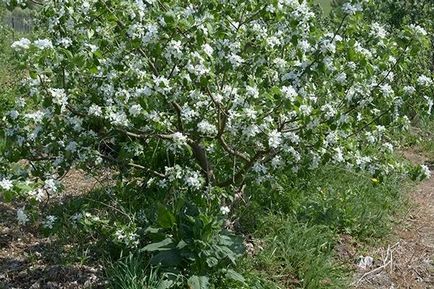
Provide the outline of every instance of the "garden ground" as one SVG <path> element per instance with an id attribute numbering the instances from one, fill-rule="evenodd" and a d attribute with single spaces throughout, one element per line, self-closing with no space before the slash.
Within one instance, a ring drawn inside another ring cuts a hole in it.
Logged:
<path id="1" fill-rule="evenodd" d="M 16 209 L 22 204 L 6 204 L 0 202 L 0 289 L 29 289 L 60 289 L 103 288 L 101 268 L 95 265 L 94 267 L 82 264 L 85 262 L 70 262 L 70 253 L 75 251 L 73 242 L 60 244 L 57 238 L 43 236 L 36 226 L 18 227 L 16 220 Z M 96 186 L 95 182 L 76 170 L 69 173 L 63 182 L 65 186 L 65 192 L 62 198 L 50 201 L 60 203 L 70 197 L 86 193 Z"/>
<path id="2" fill-rule="evenodd" d="M 353 284 L 354 288 L 410 288 L 414 289 L 434 288 L 434 177 L 412 188 L 409 194 L 411 205 L 396 226 L 393 234 L 383 240 L 371 240 L 369 245 L 359 243 L 348 235 L 342 235 L 334 250 L 337 259 L 344 262 L 346 267 L 355 268 L 356 272 L 354 276 Z M 100 263 L 93 259 L 92 252 L 78 252 L 75 242 L 66 240 L 61 243 L 59 238 L 43 236 L 35 226 L 18 227 L 15 220 L 16 209 L 22 204 L 0 204 L 0 289 L 20 288 L 25 289 L 50 288 L 106 288 Z M 61 203 L 72 197 L 88 192 L 98 186 L 98 182 L 85 176 L 78 171 L 73 171 L 64 179 L 65 195 L 50 202 Z M 427 161 L 427 157 L 422 153 L 415 150 L 407 150 L 404 154 L 406 158 L 416 163 L 423 163 Z M 371 256 L 375 259 L 373 265 L 362 270 L 355 262 L 359 256 Z M 300 285 L 294 282 L 294 288 Z"/>
<path id="3" fill-rule="evenodd" d="M 411 201 L 411 206 L 400 223 L 399 221 L 393 235 L 388 239 L 386 245 L 377 247 L 370 248 L 367 253 L 377 257 L 374 262 L 374 266 L 368 270 L 357 274 L 355 281 L 355 287 L 368 289 L 405 288 L 417 289 L 434 288 L 434 177 L 420 184 L 410 191 L 409 198 Z M 423 164 L 430 160 L 422 153 L 414 150 L 404 152 L 405 157 L 415 163 Z"/>

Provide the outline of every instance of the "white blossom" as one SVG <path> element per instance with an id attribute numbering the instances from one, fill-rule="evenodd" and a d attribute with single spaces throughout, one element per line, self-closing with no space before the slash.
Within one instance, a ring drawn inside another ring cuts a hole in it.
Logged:
<path id="1" fill-rule="evenodd" d="M 88 114 L 94 116 L 98 116 L 98 117 L 102 115 L 102 108 L 100 106 L 93 104 L 89 107 L 88 112 Z"/>
<path id="2" fill-rule="evenodd" d="M 29 219 L 26 213 L 25 212 L 24 207 L 17 210 L 17 220 L 20 225 L 25 225 L 29 220 Z"/>
<path id="3" fill-rule="evenodd" d="M 354 5 L 350 3 L 346 3 L 342 6 L 342 10 L 346 13 L 352 15 L 360 11 L 363 11 L 362 6 L 359 4 L 354 4 Z"/>
<path id="4" fill-rule="evenodd" d="M 433 84 L 433 80 L 425 75 L 420 75 L 417 80 L 419 85 L 424 86 L 428 86 Z"/>
<path id="5" fill-rule="evenodd" d="M 12 189 L 13 187 L 13 182 L 11 180 L 3 178 L 3 179 L 0 180 L 0 188 L 2 188 L 4 190 L 8 191 Z"/>
<path id="6" fill-rule="evenodd" d="M 240 56 L 234 53 L 232 53 L 228 56 L 228 60 L 232 65 L 235 68 L 239 67 L 244 61 Z"/>
<path id="7" fill-rule="evenodd" d="M 421 173 L 420 178 L 423 179 L 427 179 L 431 177 L 431 172 L 428 166 L 424 165 L 420 165 Z"/>
<path id="8" fill-rule="evenodd" d="M 277 131 L 278 130 L 274 130 L 270 132 L 268 138 L 268 145 L 272 148 L 278 148 L 282 142 L 282 133 Z"/>
<path id="9" fill-rule="evenodd" d="M 255 98 L 255 99 L 259 97 L 259 92 L 257 87 L 249 86 L 247 86 L 246 89 L 247 94 L 253 98 Z"/>
<path id="10" fill-rule="evenodd" d="M 183 134 L 184 133 L 179 132 L 175 132 L 172 136 L 174 142 L 179 145 L 185 145 L 187 142 L 188 137 Z"/>
<path id="11" fill-rule="evenodd" d="M 412 24 L 409 25 L 409 26 L 415 33 L 420 34 L 423 36 L 426 36 L 427 35 L 427 31 L 422 27 L 418 25 Z"/>
<path id="12" fill-rule="evenodd" d="M 213 135 L 217 133 L 217 128 L 206 120 L 202 120 L 202 121 L 198 123 L 197 128 L 199 132 L 205 135 Z"/>
<path id="13" fill-rule="evenodd" d="M 57 217 L 56 217 L 52 215 L 48 215 L 44 221 L 43 223 L 43 227 L 48 229 L 52 229 L 54 225 L 54 224 L 57 220 Z"/>
<path id="14" fill-rule="evenodd" d="M 134 104 L 136 105 L 132 105 L 129 109 L 129 114 L 136 117 L 137 116 L 141 114 L 143 110 L 141 106 L 138 104 Z"/>
<path id="15" fill-rule="evenodd" d="M 392 88 L 391 85 L 387 84 L 385 84 L 380 86 L 380 91 L 384 94 L 382 95 L 389 96 L 394 94 L 394 92 Z"/>
<path id="16" fill-rule="evenodd" d="M 41 50 L 53 48 L 53 44 L 52 44 L 51 40 L 47 39 L 37 39 L 39 40 L 35 40 L 33 44 L 39 49 L 41 49 Z"/>
<path id="17" fill-rule="evenodd" d="M 206 44 L 203 45 L 202 48 L 206 54 L 210 57 L 212 57 L 212 55 L 214 51 L 214 50 L 210 45 L 206 43 Z"/>
<path id="18" fill-rule="evenodd" d="M 293 86 L 283 86 L 281 90 L 285 97 L 286 98 L 289 100 L 294 100 L 294 96 L 295 97 L 297 96 L 297 92 L 294 88 Z"/>
<path id="19" fill-rule="evenodd" d="M 29 39 L 25 38 L 21 38 L 19 41 L 15 41 L 11 46 L 11 48 L 18 51 L 21 50 L 25 50 L 30 48 L 31 42 Z"/>
<path id="20" fill-rule="evenodd" d="M 192 173 L 187 176 L 186 175 L 185 181 L 188 186 L 196 190 L 200 189 L 202 185 L 202 180 L 200 176 L 197 172 L 192 172 Z"/>
<path id="21" fill-rule="evenodd" d="M 227 206 L 223 206 L 219 208 L 221 209 L 220 210 L 221 214 L 225 215 L 229 214 L 230 210 L 231 209 Z"/>
<path id="22" fill-rule="evenodd" d="M 412 86 L 404 86 L 403 89 L 404 93 L 407 93 L 405 94 L 411 95 L 415 93 L 416 91 L 416 89 Z"/>

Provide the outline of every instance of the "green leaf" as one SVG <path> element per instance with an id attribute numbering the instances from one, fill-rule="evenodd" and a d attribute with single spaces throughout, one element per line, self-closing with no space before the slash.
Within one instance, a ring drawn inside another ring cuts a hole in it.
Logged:
<path id="1" fill-rule="evenodd" d="M 10 203 L 13 199 L 14 195 L 12 191 L 8 190 L 10 191 L 5 191 L 3 194 L 4 201 L 7 203 Z M 2 195 L 0 191 L 0 196 Z"/>
<path id="2" fill-rule="evenodd" d="M 206 259 L 206 261 L 207 265 L 211 268 L 217 266 L 218 264 L 218 259 L 214 257 L 210 257 Z"/>
<path id="3" fill-rule="evenodd" d="M 231 279 L 238 282 L 244 283 L 245 281 L 244 277 L 242 275 L 231 269 L 228 269 L 226 273 L 226 277 L 229 279 Z"/>
<path id="4" fill-rule="evenodd" d="M 173 245 L 173 241 L 170 237 L 159 242 L 149 244 L 142 249 L 142 251 L 152 252 L 155 251 L 166 251 L 172 249 L 174 244 Z"/>
<path id="5" fill-rule="evenodd" d="M 92 66 L 89 68 L 89 72 L 93 74 L 97 74 L 98 72 L 98 68 L 96 66 Z"/>
<path id="6" fill-rule="evenodd" d="M 191 276 L 188 280 L 187 283 L 189 287 L 189 289 L 205 289 L 209 288 L 209 278 L 206 276 L 199 276 L 193 275 L 195 276 Z"/>
<path id="7" fill-rule="evenodd" d="M 148 227 L 147 229 L 146 227 L 145 233 L 154 234 L 156 234 L 160 232 L 160 229 L 158 228 Z"/>
<path id="8" fill-rule="evenodd" d="M 18 192 L 22 194 L 31 192 L 33 189 L 32 187 L 27 184 L 23 182 L 16 184 L 16 189 L 17 187 Z"/>
<path id="9" fill-rule="evenodd" d="M 157 223 L 163 228 L 168 229 L 173 227 L 174 224 L 175 226 L 176 221 L 175 217 L 165 206 L 161 205 L 160 205 L 158 209 L 157 216 Z"/>
<path id="10" fill-rule="evenodd" d="M 152 265 L 159 265 L 169 267 L 175 267 L 180 265 L 182 261 L 182 257 L 177 249 L 172 249 L 170 250 L 161 252 L 153 256 L 150 261 Z"/>
<path id="11" fill-rule="evenodd" d="M 103 55 L 101 51 L 99 50 L 97 50 L 94 52 L 94 56 L 99 59 L 103 58 Z"/>
<path id="12" fill-rule="evenodd" d="M 38 77 L 38 75 L 36 71 L 32 70 L 29 71 L 29 76 L 33 79 L 37 79 Z"/>

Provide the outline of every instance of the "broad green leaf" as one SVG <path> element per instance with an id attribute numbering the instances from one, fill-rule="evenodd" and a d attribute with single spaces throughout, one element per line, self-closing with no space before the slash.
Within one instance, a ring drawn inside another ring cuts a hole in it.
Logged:
<path id="1" fill-rule="evenodd" d="M 199 276 L 193 275 L 195 276 L 191 276 L 188 280 L 187 283 L 189 287 L 189 289 L 208 289 L 209 287 L 209 278 L 206 276 Z"/>
<path id="2" fill-rule="evenodd" d="M 168 229 L 172 227 L 176 222 L 175 216 L 164 206 L 162 205 L 160 205 L 158 209 L 157 216 L 157 221 L 159 225 L 163 228 Z"/>
<path id="3" fill-rule="evenodd" d="M 161 252 L 155 255 L 151 258 L 151 264 L 155 265 L 159 265 L 169 267 L 173 267 L 178 266 L 180 265 L 182 261 L 182 257 L 180 255 L 178 250 L 176 249 L 172 249 L 170 250 Z"/>
<path id="4" fill-rule="evenodd" d="M 228 269 L 226 273 L 226 277 L 235 281 L 237 281 L 243 283 L 245 282 L 245 280 L 243 276 L 235 271 L 231 269 Z"/>
<path id="5" fill-rule="evenodd" d="M 174 282 L 170 280 L 164 280 L 158 285 L 157 289 L 167 289 L 171 288 L 174 284 Z"/>
<path id="6" fill-rule="evenodd" d="M 142 249 L 142 251 L 146 251 L 150 252 L 157 251 L 165 251 L 170 250 L 173 246 L 173 241 L 170 237 L 159 242 L 149 244 Z"/>

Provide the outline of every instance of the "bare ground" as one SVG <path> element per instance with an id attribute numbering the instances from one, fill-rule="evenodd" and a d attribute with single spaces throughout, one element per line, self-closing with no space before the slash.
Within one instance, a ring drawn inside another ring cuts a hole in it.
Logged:
<path id="1" fill-rule="evenodd" d="M 64 264 L 64 258 L 75 244 L 68 244 L 60 243 L 56 237 L 46 237 L 41 234 L 36 225 L 18 226 L 16 219 L 16 209 L 23 204 L 5 204 L 0 201 L 0 289 L 73 289 L 96 288 L 105 288 L 102 279 L 102 271 L 99 265 L 88 266 L 78 263 L 72 263 Z M 51 200 L 51 202 L 62 203 L 63 199 L 73 196 L 84 194 L 96 186 L 96 182 L 79 171 L 71 171 L 64 180 L 65 192 L 62 196 Z"/>
<path id="2" fill-rule="evenodd" d="M 399 222 L 394 232 L 387 245 L 369 249 L 367 255 L 374 257 L 374 264 L 368 268 L 359 270 L 355 277 L 354 284 L 354 288 L 374 289 L 393 289 L 391 288 L 421 289 L 434 288 L 434 177 L 421 183 L 411 190 L 409 197 L 411 204 L 409 211 L 405 214 L 404 219 Z M 428 161 L 422 153 L 415 151 L 407 151 L 403 153 L 406 158 L 415 163 L 421 164 Z"/>

